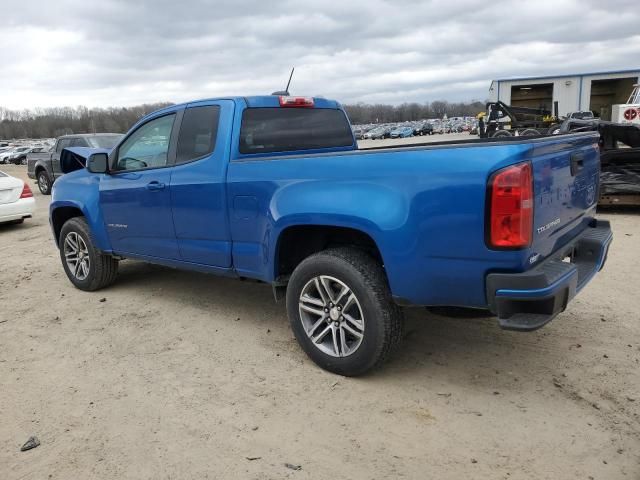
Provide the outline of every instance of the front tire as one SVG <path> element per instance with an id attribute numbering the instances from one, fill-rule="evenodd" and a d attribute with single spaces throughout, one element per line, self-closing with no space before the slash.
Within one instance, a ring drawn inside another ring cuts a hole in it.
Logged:
<path id="1" fill-rule="evenodd" d="M 51 187 L 52 183 L 46 171 L 42 170 L 37 174 L 37 181 L 38 187 L 40 191 L 43 195 L 50 195 L 51 191 Z"/>
<path id="2" fill-rule="evenodd" d="M 82 217 L 74 217 L 67 221 L 62 227 L 59 239 L 59 247 L 60 257 L 66 274 L 70 281 L 78 288 L 85 291 L 94 291 L 106 287 L 114 282 L 117 275 L 118 261 L 111 256 L 102 254 L 95 246 L 86 220 Z"/>
<path id="3" fill-rule="evenodd" d="M 320 367 L 331 372 L 346 376 L 361 375 L 382 364 L 399 344 L 402 337 L 403 317 L 401 309 L 393 302 L 384 271 L 381 265 L 366 253 L 353 248 L 338 248 L 320 252 L 307 258 L 300 263 L 291 276 L 287 290 L 287 310 L 293 333 L 306 354 Z"/>

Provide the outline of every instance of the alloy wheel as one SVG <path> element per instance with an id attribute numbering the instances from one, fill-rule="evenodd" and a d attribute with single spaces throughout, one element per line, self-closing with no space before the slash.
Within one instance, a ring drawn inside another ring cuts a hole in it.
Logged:
<path id="1" fill-rule="evenodd" d="M 48 187 L 48 183 L 45 175 L 44 174 L 40 174 L 38 177 L 38 185 L 41 191 L 44 192 Z"/>
<path id="2" fill-rule="evenodd" d="M 355 353 L 362 343 L 364 337 L 365 321 L 362 308 L 355 294 L 345 283 L 334 277 L 321 275 L 311 279 L 302 290 L 299 299 L 299 310 L 301 322 L 308 337 L 319 350 L 328 355 L 335 357 L 346 357 Z"/>
<path id="3" fill-rule="evenodd" d="M 88 249 L 86 244 L 82 237 L 75 232 L 69 232 L 65 238 L 64 245 L 64 252 L 65 260 L 69 269 L 77 280 L 83 281 L 87 278 L 90 272 L 90 259 Z"/>

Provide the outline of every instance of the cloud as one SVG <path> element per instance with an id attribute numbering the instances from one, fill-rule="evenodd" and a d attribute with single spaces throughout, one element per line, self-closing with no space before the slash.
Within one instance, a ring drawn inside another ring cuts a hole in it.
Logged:
<path id="1" fill-rule="evenodd" d="M 516 76 L 547 75 L 640 67 L 640 36 L 637 29 L 640 19 L 636 1 L 549 1 L 525 2 L 465 0 L 452 2 L 430 1 L 336 0 L 271 2 L 242 0 L 145 1 L 103 0 L 99 2 L 3 0 L 4 19 L 0 33 L 2 72 L 0 76 L 0 105 L 12 108 L 68 105 L 109 106 L 161 101 L 177 102 L 214 96 L 264 94 L 284 87 L 291 65 L 296 67 L 291 93 L 321 95 L 345 102 L 388 102 L 485 99 L 491 79 Z"/>

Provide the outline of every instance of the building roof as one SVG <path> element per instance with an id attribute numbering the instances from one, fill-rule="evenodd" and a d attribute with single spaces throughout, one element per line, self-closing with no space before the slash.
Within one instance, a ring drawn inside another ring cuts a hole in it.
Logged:
<path id="1" fill-rule="evenodd" d="M 618 74 L 624 74 L 637 73 L 640 77 L 640 68 L 635 69 L 606 71 L 582 73 L 567 74 L 557 75 L 537 76 L 523 77 L 517 77 L 496 79 L 491 82 L 519 81 L 526 80 L 534 80 L 553 79 L 557 78 L 580 77 L 601 75 Z"/>

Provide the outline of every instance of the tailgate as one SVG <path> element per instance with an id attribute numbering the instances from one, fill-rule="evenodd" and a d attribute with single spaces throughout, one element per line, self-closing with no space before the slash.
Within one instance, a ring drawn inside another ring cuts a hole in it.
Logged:
<path id="1" fill-rule="evenodd" d="M 545 257 L 580 233 L 593 219 L 597 202 L 600 165 L 599 149 L 598 144 L 599 134 L 594 133 L 553 137 L 551 141 L 534 144 L 531 159 L 534 176 L 534 193 L 535 197 L 531 264 L 537 260 L 539 255 Z"/>

